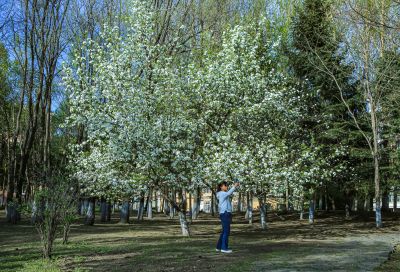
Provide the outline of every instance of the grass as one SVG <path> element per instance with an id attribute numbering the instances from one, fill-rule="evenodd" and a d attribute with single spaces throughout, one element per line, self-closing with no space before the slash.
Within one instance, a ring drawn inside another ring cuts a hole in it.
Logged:
<path id="1" fill-rule="evenodd" d="M 393 250 L 390 254 L 388 260 L 387 260 L 378 267 L 377 267 L 375 271 L 378 272 L 387 272 L 394 271 L 392 272 L 399 271 L 400 271 L 400 244 L 399 244 L 395 246 Z"/>
<path id="2" fill-rule="evenodd" d="M 203 213 L 198 220 L 194 220 L 190 227 L 192 235 L 190 238 L 181 237 L 178 218 L 170 220 L 161 214 L 156 214 L 155 218 L 129 224 L 118 224 L 118 218 L 113 217 L 111 222 L 103 223 L 96 221 L 95 226 L 85 226 L 78 221 L 72 226 L 69 244 L 63 246 L 60 239 L 56 240 L 54 247 L 53 260 L 49 261 L 42 260 L 39 240 L 35 230 L 29 223 L 28 218 L 16 225 L 11 225 L 4 222 L 4 212 L 0 211 L 0 271 L 180 271 L 260 271 L 292 268 L 301 271 L 318 271 L 325 265 L 331 268 L 345 266 L 350 271 L 360 269 L 370 258 L 366 254 L 373 254 L 372 247 L 367 243 L 368 239 L 362 239 L 356 237 L 373 236 L 378 238 L 374 245 L 384 248 L 378 237 L 395 234 L 400 230 L 398 218 L 385 216 L 385 228 L 377 230 L 374 226 L 373 214 L 361 216 L 355 216 L 350 220 L 345 220 L 342 213 L 319 214 L 313 227 L 305 221 L 299 221 L 296 214 L 278 216 L 272 213 L 268 217 L 268 230 L 262 232 L 258 223 L 248 224 L 242 213 L 234 216 L 231 232 L 230 245 L 234 250 L 234 254 L 224 255 L 215 252 L 215 246 L 220 228 L 218 219 Z M 382 264 L 377 271 L 399 271 L 399 259 L 397 250 L 387 262 L 381 255 Z M 258 222 L 259 218 L 257 214 L 253 222 Z M 365 252 L 354 257 L 358 252 Z M 347 239 L 353 236 L 357 238 Z"/>

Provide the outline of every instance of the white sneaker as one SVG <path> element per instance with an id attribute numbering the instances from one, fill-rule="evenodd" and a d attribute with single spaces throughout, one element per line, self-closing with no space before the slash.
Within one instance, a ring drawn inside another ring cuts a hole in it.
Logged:
<path id="1" fill-rule="evenodd" d="M 228 249 L 229 250 L 221 250 L 222 253 L 232 253 L 232 250 Z"/>
<path id="2" fill-rule="evenodd" d="M 216 252 L 220 252 L 221 250 L 220 249 L 216 249 Z"/>

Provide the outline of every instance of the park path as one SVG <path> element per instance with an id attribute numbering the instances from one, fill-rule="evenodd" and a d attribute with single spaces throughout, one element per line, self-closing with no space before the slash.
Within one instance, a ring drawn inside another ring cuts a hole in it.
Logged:
<path id="1" fill-rule="evenodd" d="M 323 240 L 304 239 L 298 240 L 289 240 L 275 241 L 270 243 L 271 251 L 266 253 L 263 257 L 252 263 L 249 271 L 276 271 L 280 272 L 287 271 L 371 271 L 385 261 L 395 245 L 400 243 L 400 232 L 392 233 L 377 233 L 358 235 L 359 234 L 343 237 L 334 237 Z"/>

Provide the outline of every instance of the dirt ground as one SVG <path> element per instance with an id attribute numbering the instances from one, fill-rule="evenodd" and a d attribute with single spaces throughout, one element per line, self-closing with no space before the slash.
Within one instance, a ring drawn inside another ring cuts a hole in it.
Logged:
<path id="1" fill-rule="evenodd" d="M 58 267 L 65 271 L 374 271 L 400 271 L 400 253 L 393 248 L 400 243 L 400 224 L 399 215 L 384 215 L 384 229 L 375 229 L 373 214 L 355 215 L 349 220 L 345 220 L 342 212 L 317 214 L 315 225 L 310 225 L 306 220 L 300 221 L 297 214 L 280 215 L 273 213 L 268 214 L 268 230 L 260 230 L 258 213 L 251 226 L 244 218 L 244 214 L 235 213 L 231 229 L 230 246 L 234 252 L 230 254 L 215 253 L 215 246 L 221 228 L 218 219 L 202 213 L 199 218 L 191 223 L 191 238 L 180 237 L 180 226 L 177 218 L 171 220 L 160 214 L 151 219 L 146 218 L 141 223 L 133 220 L 131 224 L 118 224 L 116 216 L 110 223 L 96 222 L 94 226 L 85 226 L 79 223 L 73 225 L 69 245 L 63 245 L 57 239 L 53 257 Z M 0 215 L 0 271 L 23 271 L 27 263 L 40 259 L 40 247 L 36 232 L 27 219 L 15 226 L 4 223 L 4 211 Z"/>

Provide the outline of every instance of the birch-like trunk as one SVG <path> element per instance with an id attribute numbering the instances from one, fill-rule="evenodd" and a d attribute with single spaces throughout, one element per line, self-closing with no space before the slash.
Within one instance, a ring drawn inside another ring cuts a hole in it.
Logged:
<path id="1" fill-rule="evenodd" d="M 88 202 L 88 208 L 86 214 L 85 221 L 85 225 L 94 225 L 95 217 L 95 198 L 90 198 L 90 200 Z"/>
<path id="2" fill-rule="evenodd" d="M 262 196 L 257 199 L 259 199 L 260 209 L 260 219 L 261 227 L 263 230 L 267 229 L 267 208 L 265 198 L 265 196 Z"/>
<path id="3" fill-rule="evenodd" d="M 311 195 L 309 206 L 309 223 L 312 224 L 314 223 L 314 216 L 315 206 L 314 199 Z"/>
<path id="4" fill-rule="evenodd" d="M 129 223 L 130 208 L 130 204 L 128 200 L 125 200 L 122 204 L 120 212 L 120 223 L 126 224 Z"/>
<path id="5" fill-rule="evenodd" d="M 147 204 L 147 218 L 153 218 L 152 207 L 152 191 L 153 191 L 151 187 L 149 190 L 149 194 Z"/>

